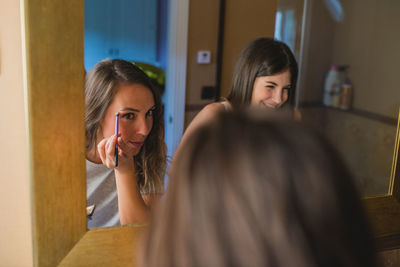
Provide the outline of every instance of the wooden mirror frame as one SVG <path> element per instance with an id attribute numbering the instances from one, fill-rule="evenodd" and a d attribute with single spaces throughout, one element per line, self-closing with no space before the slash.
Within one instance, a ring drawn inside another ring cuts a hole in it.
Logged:
<path id="1" fill-rule="evenodd" d="M 364 201 L 368 215 L 370 219 L 377 240 L 378 250 L 385 250 L 399 248 L 400 246 L 400 171 L 400 162 L 399 158 L 400 140 L 400 110 L 399 112 L 394 148 L 391 172 L 389 187 L 387 195 L 369 196 L 364 198 Z"/>
<path id="2" fill-rule="evenodd" d="M 23 30 L 25 49 L 24 68 L 26 80 L 27 114 L 29 141 L 29 150 L 32 210 L 33 248 L 34 266 L 117 266 L 134 265 L 135 261 L 134 247 L 138 234 L 144 230 L 145 226 L 113 227 L 87 231 L 86 226 L 86 188 L 84 107 L 84 75 L 83 54 L 84 20 L 84 1 L 80 0 L 20 0 L 24 29 Z"/>
<path id="3" fill-rule="evenodd" d="M 26 99 L 28 114 L 28 123 L 32 212 L 33 244 L 34 266 L 117 266 L 134 265 L 135 261 L 134 249 L 137 237 L 146 227 L 140 226 L 114 227 L 87 231 L 86 225 L 85 202 L 86 204 L 84 113 L 84 72 L 83 57 L 84 17 L 84 2 L 80 0 L 21 0 L 22 14 L 24 18 L 24 47 L 25 51 L 24 66 L 26 81 Z M 397 157 L 399 148 L 399 127 L 397 127 L 396 147 L 390 187 L 388 195 L 366 198 L 365 203 L 378 238 L 383 241 L 381 248 L 397 247 L 400 228 L 399 162 Z"/>

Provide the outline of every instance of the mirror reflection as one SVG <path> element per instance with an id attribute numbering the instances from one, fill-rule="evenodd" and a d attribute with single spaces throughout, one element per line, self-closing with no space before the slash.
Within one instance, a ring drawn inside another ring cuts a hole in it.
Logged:
<path id="1" fill-rule="evenodd" d="M 101 1 L 85 0 L 85 53 L 84 57 L 86 74 L 85 97 L 87 198 L 88 228 L 133 224 L 148 222 L 150 212 L 156 205 L 162 193 L 166 166 L 166 147 L 164 139 L 164 123 L 161 99 L 165 87 L 167 2 L 154 0 L 118 1 Z"/>
<path id="2" fill-rule="evenodd" d="M 387 194 L 388 190 L 393 153 L 400 94 L 396 80 L 397 70 L 396 64 L 400 59 L 398 48 L 400 44 L 400 36 L 394 33 L 400 25 L 400 18 L 396 15 L 400 7 L 400 3 L 392 1 L 346 1 L 332 0 L 322 1 L 304 0 L 300 6 L 299 1 L 279 0 L 275 35 L 288 43 L 297 52 L 296 56 L 301 59 L 300 73 L 297 103 L 305 123 L 311 125 L 327 136 L 339 151 L 354 175 L 359 188 L 364 196 Z"/>
<path id="3" fill-rule="evenodd" d="M 279 0 L 275 26 L 275 38 L 285 43 L 293 53 L 299 65 L 298 81 L 283 84 L 282 93 L 289 84 L 293 93 L 289 102 L 299 110 L 303 122 L 315 128 L 326 136 L 334 145 L 350 168 L 359 189 L 364 196 L 386 194 L 388 190 L 395 136 L 397 112 L 400 96 L 395 83 L 395 63 L 400 59 L 396 49 L 400 44 L 400 38 L 391 33 L 400 23 L 395 11 L 400 7 L 388 1 L 380 2 L 372 0 L 364 2 L 354 0 L 348 1 Z M 166 64 L 166 47 L 167 3 L 163 1 L 118 1 L 114 2 L 85 0 L 85 68 L 88 73 L 97 62 L 105 58 L 121 58 L 134 63 L 150 76 L 161 94 L 164 92 Z M 187 109 L 186 118 L 187 134 L 197 123 L 195 117 L 208 102 L 201 100 L 202 106 L 195 110 Z M 228 97 L 227 102 L 219 107 L 230 109 L 229 91 L 225 85 L 223 96 Z M 198 96 L 202 95 L 204 88 L 198 88 Z M 95 205 L 93 211 L 100 211 L 99 207 Z M 152 192 L 159 194 L 161 189 Z M 88 202 L 88 206 L 94 205 Z"/>
<path id="4" fill-rule="evenodd" d="M 85 96 L 86 152 L 87 198 L 87 207 L 94 207 L 88 215 L 88 228 L 143 223 L 148 222 L 151 209 L 156 205 L 163 191 L 163 179 L 165 174 L 166 160 L 166 148 L 164 140 L 164 125 L 161 101 L 158 91 L 154 89 L 147 75 L 138 67 L 130 62 L 117 59 L 105 59 L 96 64 L 86 77 Z"/>

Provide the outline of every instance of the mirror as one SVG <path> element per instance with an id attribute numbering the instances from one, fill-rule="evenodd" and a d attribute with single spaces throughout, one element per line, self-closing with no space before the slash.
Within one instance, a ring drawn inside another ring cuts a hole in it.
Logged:
<path id="1" fill-rule="evenodd" d="M 400 23 L 397 13 L 400 9 L 400 4 L 389 1 L 352 1 L 331 0 L 323 1 L 307 0 L 301 1 L 279 0 L 278 4 L 276 36 L 289 44 L 297 54 L 301 68 L 297 96 L 297 104 L 303 115 L 303 121 L 317 129 L 331 141 L 345 160 L 353 174 L 360 191 L 364 196 L 383 195 L 388 193 L 390 173 L 397 122 L 397 115 L 400 104 L 400 94 L 396 80 L 397 75 L 395 62 L 400 58 L 400 54 L 397 49 L 400 45 L 400 37 L 393 33 Z"/>
<path id="2" fill-rule="evenodd" d="M 167 65 L 167 42 L 168 2 L 155 0 L 120 0 L 110 1 L 84 0 L 84 58 L 85 72 L 89 73 L 97 63 L 105 59 L 122 59 L 134 64 L 145 72 L 150 78 L 156 90 L 162 97 L 165 91 L 165 77 Z M 92 160 L 86 159 L 87 182 L 88 229 L 121 225 L 118 205 L 118 200 L 116 182 L 114 175 L 114 170 L 105 168 L 103 164 L 97 164 Z M 124 128 L 122 123 L 127 121 L 122 114 L 119 121 L 121 125 L 120 130 Z M 107 177 L 99 174 L 107 172 Z M 163 106 L 170 103 L 163 102 Z M 141 104 L 139 100 L 136 105 Z"/>
<path id="3" fill-rule="evenodd" d="M 85 189 L 84 114 L 83 88 L 84 80 L 83 53 L 83 31 L 84 27 L 83 2 L 78 0 L 66 0 L 52 1 L 37 0 L 21 2 L 25 28 L 24 38 L 26 55 L 25 59 L 28 118 L 28 126 L 30 157 L 32 198 L 34 266 L 63 266 L 88 265 L 99 266 L 132 265 L 135 261 L 134 249 L 137 238 L 146 228 L 142 226 L 112 227 L 87 231 L 86 226 L 85 201 L 86 197 Z M 366 198 L 365 202 L 378 237 L 386 238 L 386 249 L 393 243 L 393 236 L 400 233 L 399 177 L 397 155 L 399 148 L 399 137 L 396 141 L 395 167 L 392 172 L 393 181 L 388 194 L 383 196 Z M 187 25 L 188 1 L 171 1 L 177 25 Z M 184 57 L 186 47 L 175 44 L 172 48 L 174 53 L 180 59 Z M 182 80 L 179 70 L 186 63 L 176 62 L 177 69 L 176 83 Z M 178 41 L 182 36 L 181 29 L 186 33 L 186 27 L 180 27 L 177 31 L 170 34 L 176 35 Z M 275 9 L 275 0 L 271 4 Z"/>
<path id="4" fill-rule="evenodd" d="M 396 63 L 400 57 L 397 47 L 400 45 L 399 35 L 393 34 L 400 25 L 400 20 L 396 13 L 400 10 L 400 3 L 391 1 L 352 1 L 331 0 L 320 1 L 310 0 L 297 1 L 289 0 L 278 0 L 275 37 L 286 42 L 294 51 L 299 61 L 300 68 L 297 95 L 297 107 L 301 110 L 303 122 L 315 128 L 330 140 L 342 156 L 353 174 L 356 184 L 364 197 L 378 236 L 387 236 L 391 233 L 398 232 L 397 228 L 392 226 L 399 221 L 395 219 L 390 223 L 383 218 L 399 208 L 397 197 L 399 193 L 395 186 L 398 179 L 397 163 L 398 143 L 398 115 L 400 103 L 400 92 L 397 87 Z M 384 239 L 380 239 L 382 246 L 391 246 Z"/>
<path id="5" fill-rule="evenodd" d="M 389 1 L 352 1 L 330 0 L 323 1 L 307 0 L 301 1 L 279 0 L 278 4 L 276 36 L 289 44 L 297 54 L 301 68 L 297 96 L 297 104 L 303 116 L 303 121 L 315 128 L 328 138 L 344 158 L 352 173 L 360 191 L 364 196 L 383 195 L 388 193 L 390 173 L 397 122 L 398 109 L 400 105 L 400 92 L 397 87 L 396 63 L 400 57 L 397 49 L 400 45 L 400 37 L 393 33 L 400 23 L 397 13 L 400 9 L 400 4 Z"/>

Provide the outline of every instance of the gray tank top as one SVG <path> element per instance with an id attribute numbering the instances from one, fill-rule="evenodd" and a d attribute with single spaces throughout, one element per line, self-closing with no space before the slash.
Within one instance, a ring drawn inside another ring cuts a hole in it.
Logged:
<path id="1" fill-rule="evenodd" d="M 88 226 L 89 229 L 94 228 L 120 225 L 118 207 L 118 201 L 114 170 L 115 169 L 110 169 L 102 164 L 97 164 L 86 160 L 87 186 L 87 206 L 95 205 L 93 213 L 87 220 Z"/>

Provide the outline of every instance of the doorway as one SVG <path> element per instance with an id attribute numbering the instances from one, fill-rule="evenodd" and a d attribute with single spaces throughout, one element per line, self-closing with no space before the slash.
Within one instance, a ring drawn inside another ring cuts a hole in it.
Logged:
<path id="1" fill-rule="evenodd" d="M 165 141 L 167 145 L 167 153 L 169 160 L 174 153 L 183 133 L 184 117 L 186 78 L 187 39 L 188 23 L 189 1 L 181 0 L 118 0 L 114 1 L 100 0 L 85 0 L 85 27 L 84 62 L 86 73 L 98 62 L 105 58 L 117 58 L 149 64 L 165 72 L 164 91 L 163 95 L 165 130 Z"/>

